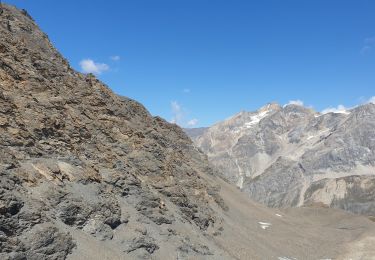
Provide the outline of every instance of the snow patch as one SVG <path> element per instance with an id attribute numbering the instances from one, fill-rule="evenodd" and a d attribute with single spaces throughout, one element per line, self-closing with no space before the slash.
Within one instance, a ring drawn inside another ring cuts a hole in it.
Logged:
<path id="1" fill-rule="evenodd" d="M 284 217 L 280 214 L 274 214 L 278 217 Z"/>
<path id="2" fill-rule="evenodd" d="M 245 122 L 245 127 L 248 128 L 250 128 L 259 123 L 262 119 L 266 117 L 270 111 L 268 110 L 264 111 L 263 111 L 250 117 L 250 121 L 246 123 Z"/>
<path id="3" fill-rule="evenodd" d="M 243 188 L 244 178 L 244 176 L 242 175 L 240 175 L 236 185 L 241 189 Z"/>
<path id="4" fill-rule="evenodd" d="M 265 230 L 271 226 L 273 225 L 271 223 L 263 222 L 258 222 L 258 224 L 259 224 L 261 228 Z"/>
<path id="5" fill-rule="evenodd" d="M 237 128 L 230 131 L 234 134 L 238 134 L 242 131 L 241 130 Z"/>
<path id="6" fill-rule="evenodd" d="M 237 166 L 239 173 L 239 180 L 238 178 L 237 186 L 241 189 L 243 188 L 244 178 L 244 174 L 238 162 L 238 159 L 235 159 L 235 163 Z"/>
<path id="7" fill-rule="evenodd" d="M 320 137 L 325 133 L 331 130 L 329 129 L 327 129 L 319 132 L 315 135 L 311 135 L 307 137 L 307 141 L 308 140 L 312 139 L 316 137 Z"/>

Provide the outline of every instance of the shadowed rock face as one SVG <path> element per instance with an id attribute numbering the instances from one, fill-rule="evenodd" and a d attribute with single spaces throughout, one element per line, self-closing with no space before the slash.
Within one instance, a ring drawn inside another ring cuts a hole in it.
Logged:
<path id="1" fill-rule="evenodd" d="M 253 199 L 273 207 L 299 206 L 322 203 L 327 206 L 341 208 L 349 211 L 371 215 L 375 214 L 374 194 L 375 182 L 375 104 L 369 104 L 363 105 L 346 112 L 322 114 L 298 105 L 289 105 L 282 108 L 276 104 L 270 104 L 255 112 L 243 112 L 213 126 L 198 135 L 191 136 L 197 146 L 207 154 L 210 160 L 229 181 L 237 185 Z"/>
<path id="2" fill-rule="evenodd" d="M 206 156 L 199 151 L 180 128 L 157 117 L 152 117 L 142 105 L 125 97 L 117 96 L 92 75 L 83 75 L 72 70 L 67 62 L 54 48 L 27 13 L 7 5 L 0 6 L 0 259 L 80 259 L 270 259 L 289 256 L 301 259 L 324 259 L 339 256 L 348 259 L 361 248 L 366 250 L 359 255 L 364 258 L 373 255 L 374 225 L 367 219 L 333 210 L 321 209 L 307 209 L 292 211 L 276 211 L 252 202 L 235 188 L 221 180 L 209 165 Z M 279 145 L 269 145 L 264 149 L 270 153 L 277 153 Z M 288 166 L 287 161 L 280 161 L 280 165 Z M 281 125 L 278 131 L 284 131 Z"/>

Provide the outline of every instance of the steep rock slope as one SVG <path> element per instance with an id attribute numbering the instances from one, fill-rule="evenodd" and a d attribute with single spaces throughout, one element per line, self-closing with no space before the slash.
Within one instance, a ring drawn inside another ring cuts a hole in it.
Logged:
<path id="1" fill-rule="evenodd" d="M 291 211 L 275 211 L 251 202 L 233 187 L 216 177 L 205 156 L 197 150 L 180 128 L 148 113 L 142 105 L 128 98 L 117 96 L 92 75 L 83 75 L 72 70 L 67 62 L 53 47 L 45 34 L 41 32 L 27 12 L 2 4 L 0 8 L 0 233 L 0 259 L 232 259 L 280 259 L 293 258 L 310 259 L 339 257 L 343 259 L 357 253 L 359 247 L 363 248 L 358 257 L 371 257 L 375 254 L 371 245 L 375 235 L 374 224 L 367 219 L 337 211 L 314 209 Z"/>
<path id="2" fill-rule="evenodd" d="M 270 104 L 255 112 L 242 112 L 227 120 L 216 124 L 197 135 L 191 136 L 197 146 L 207 154 L 210 160 L 226 177 L 231 182 L 235 184 L 252 198 L 258 201 L 273 207 L 299 206 L 317 204 L 340 208 L 357 213 L 375 215 L 375 104 L 362 105 L 349 111 L 334 113 L 321 114 L 299 105 L 289 105 L 282 107 L 276 104 Z"/>
<path id="3" fill-rule="evenodd" d="M 83 75 L 72 70 L 67 62 L 51 45 L 46 35 L 41 32 L 25 11 L 19 11 L 12 7 L 3 5 L 0 18 L 0 129 L 1 211 L 7 217 L 2 219 L 1 234 L 5 235 L 5 251 L 32 251 L 34 255 L 47 253 L 37 248 L 31 248 L 28 239 L 35 239 L 39 233 L 48 229 L 52 237 L 58 237 L 62 241 L 54 240 L 63 250 L 62 255 L 72 250 L 73 242 L 66 236 L 61 236 L 56 229 L 49 228 L 58 222 L 85 231 L 102 240 L 111 239 L 118 227 L 130 221 L 151 224 L 157 229 L 164 224 L 187 222 L 202 231 L 215 232 L 220 226 L 220 221 L 213 212 L 211 204 L 218 203 L 220 207 L 226 208 L 218 194 L 218 187 L 209 184 L 200 177 L 199 172 L 210 174 L 210 169 L 202 155 L 198 153 L 182 130 L 160 118 L 154 118 L 137 102 L 114 94 L 92 75 Z M 150 254 L 161 247 L 155 243 L 153 235 L 141 230 L 139 234 L 123 238 L 123 249 L 130 254 L 144 248 L 145 254 Z M 181 248 L 188 248 L 190 243 L 199 244 L 182 235 L 176 235 L 181 241 Z M 163 225 L 165 237 L 178 231 Z M 30 236 L 22 238 L 24 232 L 31 232 Z M 208 249 L 202 249 L 202 253 L 208 253 Z M 187 251 L 191 249 L 182 249 L 181 254 Z"/>

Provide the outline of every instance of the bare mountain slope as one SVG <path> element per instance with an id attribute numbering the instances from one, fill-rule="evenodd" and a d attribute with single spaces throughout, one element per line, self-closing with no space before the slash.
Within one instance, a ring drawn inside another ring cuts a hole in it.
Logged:
<path id="1" fill-rule="evenodd" d="M 273 207 L 301 206 L 315 204 L 321 204 L 363 214 L 375 215 L 375 104 L 362 105 L 349 111 L 344 111 L 337 113 L 320 114 L 303 106 L 293 105 L 282 107 L 276 104 L 270 104 L 255 112 L 242 112 L 227 120 L 216 124 L 198 135 L 191 136 L 197 146 L 207 154 L 210 160 L 226 177 L 230 182 L 234 183 L 249 195 L 253 199 Z"/>
<path id="2" fill-rule="evenodd" d="M 68 63 L 53 47 L 45 34 L 40 31 L 27 12 L 2 4 L 0 8 L 0 236 L 0 259 L 210 259 L 292 259 L 343 258 L 360 251 L 358 257 L 369 259 L 375 255 L 371 243 L 375 236 L 374 224 L 367 219 L 337 211 L 322 209 L 300 209 L 288 211 L 278 211 L 253 203 L 235 188 L 216 177 L 205 156 L 196 149 L 190 140 L 180 128 L 150 114 L 142 105 L 128 98 L 117 96 L 92 75 L 83 75 L 71 69 Z"/>

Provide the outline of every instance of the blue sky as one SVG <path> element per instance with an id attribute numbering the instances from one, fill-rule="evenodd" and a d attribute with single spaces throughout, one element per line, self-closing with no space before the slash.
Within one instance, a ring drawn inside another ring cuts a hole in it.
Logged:
<path id="1" fill-rule="evenodd" d="M 228 0 L 124 0 L 88 1 L 66 0 L 62 1 L 32 0 L 8 0 L 6 2 L 28 10 L 55 45 L 77 70 L 93 71 L 118 94 L 128 96 L 141 102 L 155 115 L 159 115 L 170 121 L 174 119 L 181 125 L 207 126 L 243 110 L 255 110 L 269 102 L 287 103 L 291 100 L 302 100 L 306 106 L 311 106 L 320 111 L 328 107 L 344 106 L 349 107 L 365 102 L 375 95 L 375 1 L 369 0 L 313 0 L 266 0 L 250 1 Z"/>

